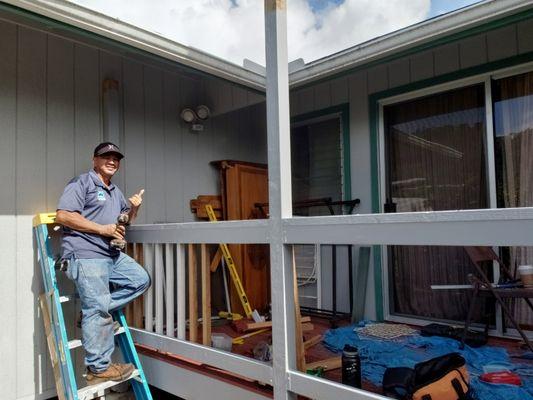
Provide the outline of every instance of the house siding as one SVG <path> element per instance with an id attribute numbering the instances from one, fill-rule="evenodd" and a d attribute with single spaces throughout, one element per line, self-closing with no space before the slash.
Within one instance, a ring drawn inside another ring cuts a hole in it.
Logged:
<path id="1" fill-rule="evenodd" d="M 0 383 L 3 399 L 51 398 L 55 389 L 37 297 L 42 292 L 41 271 L 36 259 L 31 220 L 34 214 L 54 210 L 65 185 L 71 178 L 91 168 L 91 150 L 103 139 L 102 83 L 106 78 L 119 81 L 121 120 L 120 145 L 127 155 L 121 170 L 114 180 L 127 196 L 145 187 L 145 202 L 138 219 L 139 223 L 193 221 L 194 217 L 189 208 L 189 200 L 201 194 L 218 194 L 218 175 L 208 161 L 227 158 L 266 163 L 266 128 L 263 98 L 256 93 L 219 79 L 173 70 L 167 65 L 150 62 L 89 44 L 0 18 L 0 175 L 2 186 L 0 193 L 0 269 L 4 286 L 0 294 L 4 327 L 0 340 Z M 203 132 L 194 133 L 178 118 L 182 107 L 206 104 L 212 109 L 213 117 L 207 121 Z M 82 351 L 75 351 L 76 368 L 82 369 Z M 68 319 L 76 319 L 71 309 L 66 314 Z"/>
<path id="2" fill-rule="evenodd" d="M 375 93 L 443 75 L 449 73 L 522 54 L 532 51 L 533 21 L 527 20 L 491 31 L 453 42 L 365 69 L 360 69 L 352 73 L 347 72 L 330 80 L 292 90 L 290 97 L 291 116 L 296 116 L 348 102 L 350 113 L 350 153 L 352 198 L 361 198 L 361 203 L 355 211 L 361 213 L 372 213 L 371 181 L 377 178 L 371 176 L 371 157 L 369 112 L 368 97 Z M 337 264 L 337 305 L 339 310 L 348 311 L 349 307 L 347 262 L 344 249 L 340 247 L 338 251 Z M 325 248 L 322 252 L 322 308 L 330 308 L 332 304 L 331 293 L 331 250 Z M 365 315 L 369 318 L 376 318 L 378 314 L 375 308 L 375 290 L 373 273 L 369 273 L 366 298 Z M 354 263 L 357 264 L 357 252 L 354 252 Z M 372 259 L 370 269 L 374 269 Z"/>

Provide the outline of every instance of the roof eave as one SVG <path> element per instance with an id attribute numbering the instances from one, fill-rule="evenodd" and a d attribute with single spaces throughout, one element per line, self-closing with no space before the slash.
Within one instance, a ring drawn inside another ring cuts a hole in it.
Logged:
<path id="1" fill-rule="evenodd" d="M 206 73 L 246 86 L 263 91 L 265 87 L 265 77 L 219 58 L 187 46 L 181 45 L 154 33 L 147 31 L 124 22 L 85 8 L 64 0 L 1 0 L 5 3 L 60 22 L 116 41 Z"/>
<path id="2" fill-rule="evenodd" d="M 406 28 L 377 38 L 308 64 L 303 68 L 290 74 L 290 81 L 291 87 L 301 86 L 380 60 L 392 55 L 409 50 L 468 29 L 514 14 L 518 13 L 531 7 L 533 0 L 492 0 L 470 6 L 456 11 Z"/>

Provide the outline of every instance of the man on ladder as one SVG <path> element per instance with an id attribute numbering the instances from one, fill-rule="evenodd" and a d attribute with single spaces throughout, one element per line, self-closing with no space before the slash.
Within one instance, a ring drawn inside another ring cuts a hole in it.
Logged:
<path id="1" fill-rule="evenodd" d="M 112 245 L 112 239 L 124 240 L 125 226 L 116 223 L 119 215 L 126 213 L 130 222 L 134 220 L 142 202 L 143 190 L 129 198 L 129 206 L 119 188 L 112 183 L 111 179 L 120 167 L 120 161 L 124 156 L 116 145 L 106 142 L 99 144 L 93 151 L 93 169 L 75 178 L 66 186 L 58 204 L 56 222 L 64 226 L 62 245 L 62 260 L 68 261 L 67 275 L 76 285 L 81 299 L 82 317 L 82 342 L 86 353 L 85 362 L 87 369 L 87 383 L 91 385 L 106 381 L 120 381 L 128 378 L 136 368 L 131 364 L 111 363 L 111 356 L 114 350 L 114 325 L 111 313 L 121 308 L 144 292 L 150 286 L 150 278 L 144 269 L 131 258 Z"/>

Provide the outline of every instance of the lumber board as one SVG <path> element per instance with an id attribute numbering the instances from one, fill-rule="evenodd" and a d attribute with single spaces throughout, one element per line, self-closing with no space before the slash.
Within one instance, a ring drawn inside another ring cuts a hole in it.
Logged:
<path id="1" fill-rule="evenodd" d="M 218 220 L 222 219 L 222 201 L 221 196 L 217 195 L 200 195 L 195 199 L 190 200 L 190 206 L 191 212 L 196 214 L 197 218 L 202 219 L 209 219 L 205 207 L 208 204 L 212 206 L 214 210 L 216 216 Z"/>
<path id="2" fill-rule="evenodd" d="M 295 319 L 296 361 L 296 365 L 298 370 L 304 373 L 306 369 L 305 366 L 306 363 L 305 358 L 305 350 L 303 340 L 303 334 L 302 319 L 300 311 L 299 298 L 297 279 L 296 259 L 295 258 L 294 246 L 292 246 L 292 261 L 293 283 L 294 308 L 295 312 Z"/>
<path id="3" fill-rule="evenodd" d="M 218 247 L 216 252 L 211 262 L 210 267 L 210 271 L 215 273 L 221 261 L 223 255 L 220 247 Z"/>
<path id="4" fill-rule="evenodd" d="M 65 396 L 65 390 L 61 376 L 61 374 L 58 356 L 59 351 L 57 349 L 51 326 L 51 321 L 50 314 L 46 297 L 46 293 L 44 293 L 39 295 L 39 300 L 42 312 L 42 314 L 49 351 L 50 357 L 52 364 L 53 369 L 56 388 L 57 393 L 59 400 L 67 400 Z"/>
<path id="5" fill-rule="evenodd" d="M 304 349 L 306 350 L 321 342 L 323 337 L 321 334 L 314 336 L 308 340 L 306 341 L 304 341 Z"/>
<path id="6" fill-rule="evenodd" d="M 271 328 L 272 326 L 272 321 L 267 321 L 263 322 L 253 322 L 247 323 L 243 330 L 243 332 L 254 330 L 267 328 Z M 302 324 L 309 323 L 311 320 L 310 316 L 300 317 L 300 323 Z"/>
<path id="7" fill-rule="evenodd" d="M 314 325 L 311 323 L 302 323 L 304 324 L 300 324 L 302 333 L 303 332 L 307 332 L 315 330 L 314 329 Z M 302 341 L 302 346 L 303 344 L 303 339 Z M 303 335 L 302 336 L 303 338 Z"/>
<path id="8" fill-rule="evenodd" d="M 337 356 L 335 357 L 334 357 L 306 364 L 306 370 L 313 369 L 320 367 L 324 368 L 325 371 L 341 368 L 342 365 L 341 356 Z"/>

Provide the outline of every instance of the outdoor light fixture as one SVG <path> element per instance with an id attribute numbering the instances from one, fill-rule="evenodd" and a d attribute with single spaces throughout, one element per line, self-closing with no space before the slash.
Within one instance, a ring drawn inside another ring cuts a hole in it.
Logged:
<path id="1" fill-rule="evenodd" d="M 182 110 L 180 115 L 183 120 L 187 123 L 193 123 L 197 118 L 196 114 L 193 110 L 189 108 L 186 108 Z"/>
<path id="2" fill-rule="evenodd" d="M 203 124 L 198 122 L 204 121 L 208 119 L 210 115 L 210 110 L 207 106 L 203 105 L 198 105 L 195 110 L 188 107 L 183 109 L 180 114 L 181 119 L 188 124 L 191 124 L 191 131 L 203 131 Z"/>
<path id="3" fill-rule="evenodd" d="M 209 118 L 210 114 L 210 110 L 207 106 L 203 105 L 199 105 L 196 109 L 196 116 L 201 120 L 205 120 Z"/>

